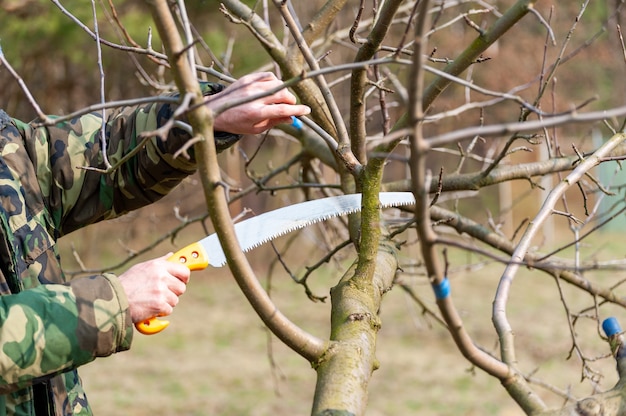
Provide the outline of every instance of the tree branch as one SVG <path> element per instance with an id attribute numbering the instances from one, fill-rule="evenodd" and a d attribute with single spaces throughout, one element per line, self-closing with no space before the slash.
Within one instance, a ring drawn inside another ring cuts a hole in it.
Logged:
<path id="1" fill-rule="evenodd" d="M 395 251 L 390 244 L 381 245 L 375 260 L 377 267 L 370 286 L 355 285 L 357 263 L 355 262 L 342 278 L 339 284 L 331 290 L 332 309 L 331 322 L 331 343 L 325 353 L 314 365 L 318 375 L 315 395 L 311 415 L 320 416 L 335 414 L 364 415 L 368 396 L 367 389 L 372 373 L 378 366 L 375 356 L 376 338 L 381 325 L 378 313 L 383 294 L 391 288 L 397 267 Z"/>
<path id="2" fill-rule="evenodd" d="M 194 131 L 204 139 L 194 145 L 200 175 L 205 193 L 209 213 L 232 272 L 237 282 L 254 309 L 271 331 L 286 344 L 309 361 L 314 361 L 321 355 L 325 347 L 323 341 L 307 333 L 290 321 L 279 311 L 260 284 L 237 241 L 224 192 L 220 186 L 221 178 L 213 136 L 213 115 L 207 106 L 199 105 L 187 115 Z M 186 93 L 193 92 L 195 96 L 195 104 L 201 104 L 203 100 L 201 90 L 188 61 L 181 52 L 185 49 L 167 4 L 167 0 L 149 0 L 148 3 L 161 36 L 172 67 L 172 74 L 180 91 Z"/>

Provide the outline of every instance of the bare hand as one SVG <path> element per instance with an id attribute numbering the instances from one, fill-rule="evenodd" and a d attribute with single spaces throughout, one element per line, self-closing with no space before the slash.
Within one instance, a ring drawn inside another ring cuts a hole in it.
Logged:
<path id="1" fill-rule="evenodd" d="M 120 280 L 125 291 L 129 302 L 132 321 L 136 323 L 157 316 L 165 316 L 171 314 L 174 307 L 178 304 L 179 298 L 186 290 L 186 285 L 189 280 L 190 272 L 188 268 L 181 264 L 167 260 L 168 255 L 163 257 L 136 264 L 119 276 Z"/>
<path id="2" fill-rule="evenodd" d="M 292 123 L 291 117 L 309 114 L 311 109 L 307 106 L 296 104 L 296 97 L 285 88 L 272 94 L 229 109 L 218 115 L 215 120 L 214 129 L 218 131 L 224 131 L 236 134 L 259 134 L 281 123 Z M 251 96 L 263 93 L 280 86 L 282 82 L 271 72 L 261 72 L 247 75 L 242 77 L 220 93 L 207 97 L 209 106 L 217 106 L 229 101 L 244 99 Z"/>

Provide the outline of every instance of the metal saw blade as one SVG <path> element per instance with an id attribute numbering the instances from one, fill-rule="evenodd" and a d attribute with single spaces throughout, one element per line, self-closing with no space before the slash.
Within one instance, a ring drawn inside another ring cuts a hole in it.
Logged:
<path id="1" fill-rule="evenodd" d="M 349 194 L 324 198 L 298 203 L 267 212 L 245 220 L 234 225 L 235 232 L 242 251 L 246 252 L 283 235 L 291 232 L 328 219 L 361 211 L 361 194 Z M 207 253 L 211 266 L 220 267 L 226 264 L 226 258 L 216 233 L 214 233 L 199 241 Z M 378 197 L 382 208 L 415 204 L 415 200 L 412 192 L 381 192 Z"/>

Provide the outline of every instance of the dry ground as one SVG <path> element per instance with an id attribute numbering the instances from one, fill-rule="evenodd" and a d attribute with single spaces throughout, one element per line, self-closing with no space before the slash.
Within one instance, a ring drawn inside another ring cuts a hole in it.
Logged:
<path id="1" fill-rule="evenodd" d="M 85 367 L 81 373 L 97 415 L 121 414 L 128 415 L 303 415 L 309 412 L 315 384 L 315 373 L 306 361 L 290 351 L 275 339 L 271 339 L 231 279 L 202 272 L 197 274 L 171 320 L 172 324 L 165 332 L 150 338 L 136 334 L 131 351 L 95 362 Z M 481 373 L 470 374 L 468 365 L 456 351 L 441 328 L 428 329 L 417 310 L 399 289 L 390 293 L 383 311 L 384 326 L 380 336 L 378 356 L 382 365 L 373 378 L 368 415 L 429 414 L 516 414 L 515 404 L 507 400 L 497 382 Z M 276 296 L 287 315 L 321 337 L 327 335 L 328 305 L 313 304 L 305 298 L 301 290 L 290 282 L 283 282 Z"/>
<path id="2" fill-rule="evenodd" d="M 304 415 L 309 414 L 316 374 L 306 362 L 270 336 L 245 300 L 226 269 L 210 269 L 195 273 L 187 291 L 171 319 L 172 324 L 164 333 L 149 337 L 136 333 L 131 351 L 100 360 L 82 368 L 81 373 L 96 415 L 186 415 L 263 416 Z M 381 365 L 371 382 L 367 416 L 408 415 L 521 415 L 519 408 L 506 394 L 498 381 L 477 370 L 473 371 L 457 350 L 445 330 L 422 315 L 420 310 L 399 287 L 386 294 L 381 313 L 383 324 L 378 343 L 378 355 Z M 580 381 L 580 360 L 575 356 L 568 360 L 567 355 L 572 344 L 557 287 L 551 278 L 538 274 L 525 274 L 516 280 L 509 311 L 516 335 L 520 363 L 524 371 L 538 370 L 536 376 L 580 397 L 590 393 L 589 383 Z M 453 294 L 470 333 L 486 350 L 495 351 L 496 339 L 490 319 L 490 306 L 501 266 L 493 265 L 483 269 L 453 274 Z M 272 279 L 272 294 L 282 311 L 294 321 L 320 337 L 328 336 L 329 304 L 311 302 L 304 296 L 303 289 L 281 273 Z M 576 328 L 590 357 L 608 352 L 608 347 L 598 336 L 594 322 L 584 321 Z M 605 390 L 615 382 L 614 365 L 609 358 L 592 364 L 607 375 L 601 386 Z M 580 296 L 564 286 L 565 294 L 571 307 L 589 304 L 589 297 Z M 314 279 L 313 289 L 318 294 L 326 294 L 334 279 L 327 277 Z M 435 310 L 430 289 L 418 280 L 412 285 Z M 563 399 L 538 387 L 551 406 L 559 406 Z M 262 260 L 268 252 L 260 249 L 249 254 L 252 259 Z M 260 278 L 264 278 L 268 267 L 257 267 Z M 604 236 L 603 241 L 618 241 Z"/>

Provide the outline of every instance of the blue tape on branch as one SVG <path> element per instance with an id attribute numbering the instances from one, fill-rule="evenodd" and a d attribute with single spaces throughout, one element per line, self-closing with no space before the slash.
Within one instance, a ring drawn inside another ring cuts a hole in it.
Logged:
<path id="1" fill-rule="evenodd" d="M 450 285 L 449 281 L 446 276 L 439 284 L 433 284 L 432 286 L 435 293 L 436 298 L 440 300 L 443 299 L 447 298 L 450 294 Z"/>
<path id="2" fill-rule="evenodd" d="M 301 130 L 303 126 L 303 122 L 294 116 L 291 116 L 292 120 L 292 124 L 291 125 L 298 130 Z"/>
<path id="3" fill-rule="evenodd" d="M 612 317 L 605 319 L 602 324 L 603 331 L 604 331 L 607 337 L 610 337 L 614 335 L 618 334 L 622 332 L 622 330 L 619 323 L 616 318 Z"/>

